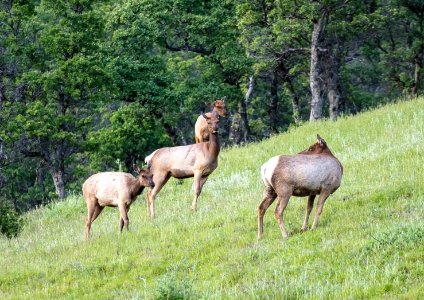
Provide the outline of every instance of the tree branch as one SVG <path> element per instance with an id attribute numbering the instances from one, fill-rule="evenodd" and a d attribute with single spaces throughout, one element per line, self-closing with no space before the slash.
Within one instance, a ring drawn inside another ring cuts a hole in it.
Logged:
<path id="1" fill-rule="evenodd" d="M 183 51 L 188 51 L 197 53 L 203 55 L 207 56 L 212 54 L 216 51 L 215 47 L 211 48 L 213 49 L 208 50 L 203 47 L 194 47 L 190 45 L 189 45 L 187 41 L 185 41 L 184 45 L 175 47 L 177 46 L 170 45 L 166 40 L 164 41 L 165 47 L 165 48 L 169 50 L 174 52 Z"/>
<path id="2" fill-rule="evenodd" d="M 281 53 L 278 53 L 277 61 L 279 62 L 282 60 L 288 58 L 286 57 L 293 54 L 302 53 L 309 53 L 310 51 L 310 49 L 308 48 L 290 48 L 285 50 Z"/>

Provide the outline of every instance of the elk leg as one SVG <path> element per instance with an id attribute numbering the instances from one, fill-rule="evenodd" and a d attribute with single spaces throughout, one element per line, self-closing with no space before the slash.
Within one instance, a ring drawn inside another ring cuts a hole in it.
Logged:
<path id="1" fill-rule="evenodd" d="M 125 223 L 124 218 L 123 220 L 122 215 L 120 212 L 120 225 L 119 223 L 120 232 L 122 232 L 122 229 Z M 131 206 L 127 206 L 126 208 L 127 216 L 127 220 L 128 220 L 127 224 L 126 229 L 129 230 L 128 228 L 129 222 L 128 214 L 130 207 Z"/>
<path id="2" fill-rule="evenodd" d="M 263 233 L 263 218 L 265 213 L 268 208 L 274 201 L 276 197 L 276 193 L 272 187 L 268 186 L 269 187 L 266 187 L 263 193 L 263 199 L 259 206 L 258 207 L 258 239 L 259 241 L 262 237 Z"/>
<path id="3" fill-rule="evenodd" d="M 150 213 L 149 204 L 149 200 L 151 196 L 151 191 L 152 189 L 151 188 L 147 191 L 146 196 L 146 205 L 148 213 Z"/>
<path id="4" fill-rule="evenodd" d="M 318 222 L 319 216 L 320 216 L 322 212 L 323 206 L 327 198 L 329 197 L 330 193 L 326 191 L 322 191 L 320 194 L 318 201 L 317 208 L 315 215 L 313 224 L 311 229 L 313 230 L 317 228 Z"/>
<path id="5" fill-rule="evenodd" d="M 308 197 L 308 201 L 306 209 L 305 219 L 303 225 L 301 229 L 302 231 L 306 231 L 308 228 L 308 223 L 309 217 L 313 207 L 314 202 L 316 195 L 311 195 Z"/>
<path id="6" fill-rule="evenodd" d="M 88 240 L 90 236 L 90 233 L 92 220 L 95 210 L 96 203 L 97 199 L 94 197 L 86 199 L 88 214 L 85 224 L 85 231 L 86 239 Z"/>
<path id="7" fill-rule="evenodd" d="M 170 177 L 170 175 L 166 175 L 165 177 L 159 178 L 155 178 L 159 176 L 154 176 L 153 180 L 155 184 L 154 188 L 149 190 L 147 194 L 147 199 L 150 216 L 152 218 L 154 218 L 155 214 L 154 207 L 154 203 L 156 195 L 157 195 L 165 184 L 166 184 Z"/>
<path id="8" fill-rule="evenodd" d="M 285 226 L 283 217 L 284 211 L 288 203 L 291 193 L 285 193 L 282 195 L 278 195 L 277 198 L 277 205 L 274 212 L 276 218 L 280 228 L 283 238 L 287 238 L 288 237 L 288 233 Z"/>
<path id="9" fill-rule="evenodd" d="M 95 220 L 97 218 L 104 208 L 104 207 L 101 206 L 97 204 L 96 206 L 95 204 L 94 212 L 91 218 L 91 222 L 92 224 Z"/>
<path id="10" fill-rule="evenodd" d="M 120 215 L 120 217 L 119 228 L 121 234 L 122 232 L 122 230 L 124 225 L 124 221 Z"/>
<path id="11" fill-rule="evenodd" d="M 124 225 L 127 230 L 128 232 L 129 228 L 129 224 L 128 211 L 126 204 L 122 204 L 118 205 L 120 213 L 120 220 L 119 229 L 122 234 L 122 231 Z"/>
<path id="12" fill-rule="evenodd" d="M 97 204 L 95 207 L 94 213 L 91 219 L 91 223 L 94 222 L 95 219 L 97 218 L 104 208 L 104 207 L 101 206 Z"/>
<path id="13" fill-rule="evenodd" d="M 196 211 L 197 201 L 198 198 L 201 192 L 202 188 L 208 177 L 202 177 L 201 173 L 196 173 L 194 177 L 194 198 L 192 204 L 192 210 Z"/>

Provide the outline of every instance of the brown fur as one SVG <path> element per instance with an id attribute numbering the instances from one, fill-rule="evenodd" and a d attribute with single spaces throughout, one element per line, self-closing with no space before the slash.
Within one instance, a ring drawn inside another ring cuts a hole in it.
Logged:
<path id="1" fill-rule="evenodd" d="M 309 148 L 298 153 L 301 154 L 305 154 L 309 155 L 314 154 L 321 154 L 321 153 L 329 155 L 333 155 L 326 143 L 318 134 L 317 137 L 317 142 L 309 147 Z"/>
<path id="2" fill-rule="evenodd" d="M 207 122 L 203 115 L 203 114 L 198 117 L 196 122 L 195 125 L 195 139 L 196 143 L 205 142 L 209 140 L 209 134 Z M 205 114 L 208 118 L 210 118 L 213 112 L 214 112 L 221 116 L 225 116 L 227 112 L 225 106 L 225 100 L 221 99 L 220 100 L 216 100 L 214 103 L 213 111 L 209 112 Z"/>
<path id="3" fill-rule="evenodd" d="M 267 209 L 277 197 L 277 205 L 275 211 L 275 215 L 281 230 L 283 238 L 287 238 L 288 234 L 283 221 L 283 214 L 289 200 L 292 195 L 301 197 L 308 196 L 308 202 L 302 231 L 307 230 L 309 216 L 312 209 L 315 197 L 319 194 L 317 209 L 312 227 L 312 229 L 316 229 L 319 217 L 322 212 L 323 206 L 327 197 L 339 188 L 343 171 L 342 166 L 338 160 L 332 153 L 323 139 L 317 134 L 318 142 L 295 156 L 280 156 L 272 158 L 261 167 L 262 177 L 265 184 L 265 189 L 263 193 L 263 199 L 258 208 L 258 240 L 263 236 L 263 218 Z"/>
<path id="4" fill-rule="evenodd" d="M 208 177 L 217 167 L 218 163 L 218 155 L 220 151 L 220 146 L 217 133 L 219 121 L 217 113 L 212 113 L 211 117 L 203 116 L 207 121 L 208 129 L 210 136 L 209 141 L 185 146 L 171 147 L 158 149 L 146 158 L 146 162 L 153 174 L 153 179 L 156 186 L 147 193 L 147 199 L 149 207 L 150 216 L 154 218 L 154 201 L 156 196 L 169 179 L 171 177 L 182 179 L 192 177 L 194 177 L 194 198 L 192 204 L 192 209 L 196 210 L 197 200 L 201 192 L 202 188 Z"/>
<path id="5" fill-rule="evenodd" d="M 85 181 L 83 185 L 83 194 L 88 210 L 88 216 L 85 224 L 86 238 L 89 240 L 91 225 L 101 212 L 105 206 L 118 207 L 120 212 L 120 218 L 119 229 L 121 233 L 124 225 L 128 231 L 129 222 L 128 213 L 130 206 L 135 200 L 139 194 L 141 194 L 144 188 L 148 186 L 154 187 L 153 176 L 149 170 L 141 170 L 138 166 L 134 165 L 135 170 L 140 174 L 136 179 L 131 173 L 115 172 L 105 172 L 94 174 Z"/>

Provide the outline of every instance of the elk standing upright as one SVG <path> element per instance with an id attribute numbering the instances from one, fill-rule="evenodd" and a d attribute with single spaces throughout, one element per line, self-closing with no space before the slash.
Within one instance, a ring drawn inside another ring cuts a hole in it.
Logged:
<path id="1" fill-rule="evenodd" d="M 209 140 L 209 134 L 207 122 L 206 118 L 204 116 L 210 118 L 212 114 L 214 112 L 221 116 L 225 116 L 226 115 L 225 100 L 223 99 L 219 99 L 214 102 L 214 104 L 213 111 L 199 116 L 195 124 L 195 139 L 196 143 L 205 142 Z"/>
<path id="2" fill-rule="evenodd" d="M 207 125 L 209 134 L 209 141 L 190 145 L 182 146 L 161 148 L 156 150 L 144 160 L 153 174 L 153 179 L 155 183 L 155 187 L 150 190 L 147 194 L 150 216 L 154 218 L 154 202 L 156 196 L 169 179 L 171 177 L 181 179 L 194 177 L 194 198 L 192 204 L 192 209 L 196 210 L 197 200 L 201 192 L 202 188 L 208 177 L 217 167 L 218 163 L 218 155 L 220 151 L 220 146 L 218 138 L 218 131 L 219 117 L 217 113 L 213 112 L 210 117 L 203 114 L 203 118 L 207 121 Z"/>

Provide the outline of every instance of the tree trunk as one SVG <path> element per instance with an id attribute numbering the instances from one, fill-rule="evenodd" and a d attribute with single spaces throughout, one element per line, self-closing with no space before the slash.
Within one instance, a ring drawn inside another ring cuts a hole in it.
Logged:
<path id="1" fill-rule="evenodd" d="M 0 77 L 0 110 L 2 107 L 3 103 L 5 100 L 5 91 L 6 87 L 4 83 L 3 85 L 3 81 Z M 1 70 L 0 73 L 1 75 Z"/>
<path id="2" fill-rule="evenodd" d="M 298 124 L 300 121 L 299 101 L 299 99 L 294 87 L 292 79 L 290 76 L 286 76 L 286 81 L 288 89 L 290 96 L 292 107 L 293 113 L 293 117 L 295 124 Z"/>
<path id="3" fill-rule="evenodd" d="M 338 87 L 337 89 L 337 84 L 332 76 L 331 75 L 328 81 L 328 87 L 327 85 L 328 90 L 327 97 L 328 95 L 329 105 L 329 111 L 330 119 L 334 121 L 338 119 L 337 118 L 339 114 L 339 109 L 340 95 Z"/>
<path id="4" fill-rule="evenodd" d="M 271 95 L 271 101 L 269 109 L 270 124 L 270 128 L 272 133 L 278 133 L 278 117 L 277 113 L 278 109 L 278 78 L 276 73 L 274 73 L 272 79 L 270 91 Z"/>
<path id="5" fill-rule="evenodd" d="M 239 113 L 237 113 L 232 116 L 231 128 L 230 129 L 229 139 L 233 141 L 233 143 L 238 145 L 239 144 L 242 142 L 241 133 L 241 118 Z"/>
<path id="6" fill-rule="evenodd" d="M 419 18 L 420 38 L 420 42 L 418 50 L 414 58 L 415 69 L 414 74 L 414 83 L 412 88 L 411 91 L 414 96 L 418 96 L 419 91 L 421 88 L 421 76 L 423 64 L 424 50 L 424 16 L 421 2 L 417 2 L 417 11 L 413 11 Z"/>
<path id="7" fill-rule="evenodd" d="M 248 142 L 250 139 L 250 135 L 251 135 L 248 121 L 247 110 L 247 106 L 250 98 L 253 92 L 254 86 L 254 80 L 253 75 L 249 77 L 248 89 L 245 95 L 245 99 L 241 101 L 240 106 L 240 115 L 242 123 L 243 129 L 244 134 L 243 135 L 244 142 Z"/>
<path id="8" fill-rule="evenodd" d="M 297 125 L 300 121 L 299 103 L 299 99 L 294 87 L 293 80 L 292 76 L 289 73 L 289 71 L 284 64 L 284 60 L 281 60 L 278 68 L 279 68 L 280 72 L 282 72 L 282 76 L 281 76 L 286 84 L 286 87 L 288 90 L 291 101 L 293 114 L 292 116 L 294 120 L 294 121 Z"/>
<path id="9" fill-rule="evenodd" d="M 63 177 L 63 171 L 59 170 L 52 170 L 51 168 L 50 172 L 52 176 L 56 192 L 56 193 L 61 200 L 65 198 L 66 197 L 64 180 Z"/>
<path id="10" fill-rule="evenodd" d="M 414 81 L 413 86 L 411 90 L 412 95 L 417 96 L 418 96 L 418 92 L 420 88 L 421 82 L 420 83 L 421 79 L 422 59 L 422 54 L 420 53 L 418 54 L 417 54 L 414 60 L 415 66 L 414 77 Z"/>
<path id="11" fill-rule="evenodd" d="M 3 161 L 7 160 L 6 159 L 6 156 L 3 151 L 3 141 L 1 137 L 0 138 L 0 188 L 1 188 L 5 185 L 6 181 L 6 180 L 5 176 L 1 173 L 1 166 L 3 165 Z"/>
<path id="12" fill-rule="evenodd" d="M 163 126 L 165 130 L 165 131 L 170 138 L 173 144 L 174 145 L 178 145 L 178 135 L 176 131 L 172 126 L 165 122 L 164 121 Z"/>
<path id="13" fill-rule="evenodd" d="M 180 139 L 181 139 L 181 145 L 186 145 L 188 144 L 187 141 L 184 136 L 184 132 L 178 127 L 175 129 L 178 131 Z"/>
<path id="14" fill-rule="evenodd" d="M 340 57 L 340 52 L 333 52 L 339 50 L 334 50 L 329 44 L 326 58 L 327 56 L 326 63 L 327 68 L 326 71 L 326 75 L 327 95 L 329 103 L 329 113 L 330 119 L 334 121 L 337 120 L 339 113 L 339 107 L 341 95 L 341 91 L 339 74 L 340 62 L 341 58 Z"/>
<path id="15" fill-rule="evenodd" d="M 0 161 L 4 159 L 2 158 L 6 158 L 6 157 L 3 151 L 3 140 L 0 136 Z"/>
<path id="16" fill-rule="evenodd" d="M 66 146 L 63 142 L 58 142 L 55 146 L 54 150 L 49 149 L 49 147 L 42 147 L 41 152 L 35 152 L 30 154 L 29 156 L 38 157 L 47 168 L 48 171 L 52 177 L 55 188 L 56 194 L 60 200 L 64 199 L 66 197 L 65 188 L 64 174 L 65 166 L 65 158 L 67 155 L 65 150 Z M 45 140 L 41 142 L 41 145 L 47 145 L 49 141 Z"/>
<path id="17" fill-rule="evenodd" d="M 321 64 L 319 50 L 319 44 L 325 28 L 325 26 L 328 20 L 328 10 L 323 10 L 319 19 L 313 22 L 314 24 L 311 41 L 311 55 L 310 72 L 310 76 L 311 102 L 311 106 L 310 121 L 318 120 L 318 119 L 322 118 L 323 103 L 324 101 L 322 93 L 323 85 L 322 79 L 320 78 L 321 74 Z"/>

